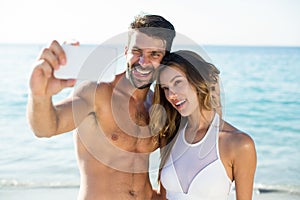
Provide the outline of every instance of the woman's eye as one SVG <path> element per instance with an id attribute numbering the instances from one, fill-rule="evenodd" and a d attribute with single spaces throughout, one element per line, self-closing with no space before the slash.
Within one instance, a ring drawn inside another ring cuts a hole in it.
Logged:
<path id="1" fill-rule="evenodd" d="M 162 87 L 163 91 L 168 91 L 169 88 L 167 87 Z"/>
<path id="2" fill-rule="evenodd" d="M 174 83 L 174 85 L 177 85 L 181 83 L 181 81 L 180 80 L 176 80 Z"/>

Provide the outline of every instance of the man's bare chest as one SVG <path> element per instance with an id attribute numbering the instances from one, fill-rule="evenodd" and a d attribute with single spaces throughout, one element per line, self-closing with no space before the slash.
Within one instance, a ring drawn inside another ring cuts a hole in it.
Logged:
<path id="1" fill-rule="evenodd" d="M 114 115 L 113 113 L 108 113 L 104 114 L 99 113 L 95 113 L 84 121 L 81 126 L 81 135 L 89 135 L 89 139 L 90 143 L 95 143 L 103 146 L 112 146 L 128 152 L 134 152 L 139 153 L 151 152 L 155 150 L 155 142 L 150 132 L 150 130 L 144 119 L 137 115 L 138 118 L 131 119 L 127 116 L 123 114 Z"/>

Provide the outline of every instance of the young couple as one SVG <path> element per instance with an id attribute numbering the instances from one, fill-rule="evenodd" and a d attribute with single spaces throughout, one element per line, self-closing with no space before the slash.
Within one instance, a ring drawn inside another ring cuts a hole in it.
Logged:
<path id="1" fill-rule="evenodd" d="M 255 148 L 253 141 L 249 136 L 222 120 L 218 90 L 218 76 L 219 72 L 213 65 L 206 62 L 196 53 L 189 51 L 181 51 L 170 53 L 172 43 L 175 36 L 175 30 L 172 24 L 161 16 L 153 15 L 136 16 L 130 26 L 128 37 L 128 44 L 125 50 L 127 65 L 126 71 L 117 75 L 113 81 L 108 83 L 85 82 L 76 87 L 72 96 L 57 103 L 52 103 L 52 96 L 65 88 L 74 86 L 76 80 L 62 80 L 54 77 L 52 72 L 67 62 L 64 51 L 58 42 L 53 41 L 49 47 L 44 49 L 39 57 L 30 77 L 30 91 L 27 114 L 33 131 L 39 137 L 49 137 L 74 130 L 74 138 L 81 178 L 78 200 L 115 199 L 226 199 L 230 190 L 231 182 L 235 181 L 237 199 L 251 199 L 256 162 Z M 160 188 L 158 192 L 153 191 L 148 175 L 149 161 L 149 154 L 157 148 L 161 148 Z M 154 94 L 150 91 L 150 86 L 155 79 L 156 83 Z"/>

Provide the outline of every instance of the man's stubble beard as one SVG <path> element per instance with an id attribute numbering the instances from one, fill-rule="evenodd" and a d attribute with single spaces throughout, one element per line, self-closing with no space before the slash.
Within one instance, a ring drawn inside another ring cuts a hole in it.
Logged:
<path id="1" fill-rule="evenodd" d="M 126 76 L 134 87 L 138 89 L 142 89 L 149 88 L 151 85 L 153 81 L 153 76 L 149 81 L 149 83 L 139 86 L 137 85 L 135 81 L 132 73 L 132 69 L 129 64 L 130 63 L 127 63 Z"/>

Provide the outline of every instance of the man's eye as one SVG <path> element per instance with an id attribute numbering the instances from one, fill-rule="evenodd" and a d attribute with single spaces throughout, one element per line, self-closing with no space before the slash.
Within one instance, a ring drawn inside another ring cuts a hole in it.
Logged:
<path id="1" fill-rule="evenodd" d="M 138 50 L 134 50 L 134 49 L 131 51 L 133 55 L 141 55 L 141 52 Z"/>
<path id="2" fill-rule="evenodd" d="M 158 58 L 162 57 L 162 54 L 157 52 L 152 52 L 151 55 L 153 58 Z"/>

